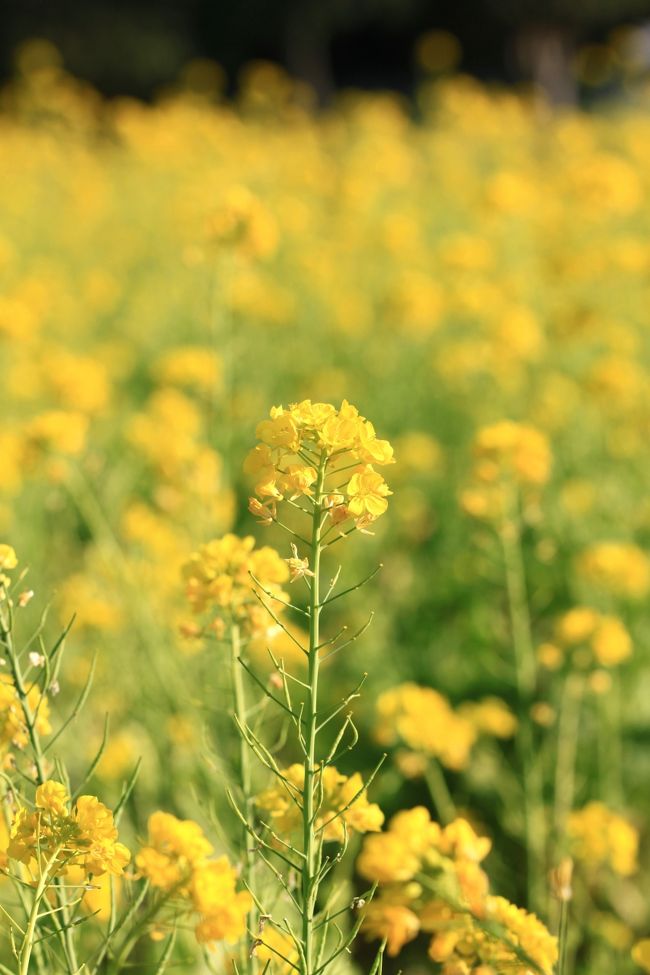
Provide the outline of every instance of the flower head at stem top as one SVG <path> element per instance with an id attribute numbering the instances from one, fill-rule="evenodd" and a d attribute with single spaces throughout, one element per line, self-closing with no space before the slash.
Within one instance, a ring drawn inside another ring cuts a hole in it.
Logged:
<path id="1" fill-rule="evenodd" d="M 366 532 L 371 524 L 386 511 L 391 492 L 382 475 L 375 467 L 394 463 L 393 449 L 389 441 L 378 438 L 373 425 L 352 405 L 344 400 L 339 409 L 330 404 L 305 400 L 287 407 L 272 407 L 269 418 L 258 423 L 256 432 L 259 442 L 245 459 L 244 470 L 255 479 L 254 496 L 250 500 L 248 509 L 267 525 L 277 521 L 277 504 L 283 501 L 296 507 L 313 506 L 328 513 L 331 527 L 336 527 L 342 536 L 355 529 Z M 323 475 L 319 481 L 319 469 Z"/>

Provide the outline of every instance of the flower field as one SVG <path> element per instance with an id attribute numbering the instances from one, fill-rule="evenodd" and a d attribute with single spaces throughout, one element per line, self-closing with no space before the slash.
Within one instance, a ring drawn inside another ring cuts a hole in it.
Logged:
<path id="1" fill-rule="evenodd" d="M 0 731 L 4 820 L 0 820 L 1 972 L 100 975 L 162 972 L 319 975 L 351 972 L 460 975 L 627 975 L 650 970 L 650 613 L 650 118 L 644 98 L 591 112 L 552 110 L 534 95 L 487 88 L 462 75 L 423 84 L 414 105 L 394 94 L 341 94 L 334 108 L 317 112 L 307 90 L 268 64 L 251 65 L 232 100 L 222 95 L 217 67 L 198 62 L 153 104 L 105 99 L 65 73 L 54 50 L 37 41 L 22 50 L 15 79 L 0 95 L 0 361 L 4 421 L 0 427 Z"/>

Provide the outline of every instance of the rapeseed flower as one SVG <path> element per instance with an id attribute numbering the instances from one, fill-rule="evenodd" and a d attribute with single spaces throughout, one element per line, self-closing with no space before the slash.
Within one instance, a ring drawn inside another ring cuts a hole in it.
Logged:
<path id="1" fill-rule="evenodd" d="M 42 871 L 51 859 L 50 876 L 63 872 L 72 866 L 81 867 L 88 876 L 100 876 L 106 872 L 119 877 L 129 862 L 131 853 L 119 840 L 111 811 L 94 796 L 82 795 L 73 803 L 64 785 L 51 779 L 37 787 L 34 812 L 21 807 L 14 818 L 11 829 L 8 856 L 29 865 L 35 862 Z"/>
<path id="2" fill-rule="evenodd" d="M 316 821 L 316 830 L 321 831 L 324 841 L 343 842 L 348 830 L 363 833 L 380 831 L 384 818 L 383 813 L 377 805 L 368 801 L 361 776 L 357 773 L 347 777 L 331 765 L 316 771 L 316 794 L 321 796 Z M 278 833 L 291 833 L 302 826 L 302 792 L 304 785 L 304 764 L 295 764 L 281 771 L 282 780 L 276 785 L 257 795 L 255 802 L 262 815 L 269 817 L 269 825 Z"/>

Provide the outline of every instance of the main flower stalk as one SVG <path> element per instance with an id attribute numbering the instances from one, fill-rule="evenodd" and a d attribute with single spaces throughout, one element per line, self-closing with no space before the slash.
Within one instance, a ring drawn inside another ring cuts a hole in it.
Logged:
<path id="1" fill-rule="evenodd" d="M 317 894 L 318 844 L 315 829 L 314 790 L 316 770 L 316 750 L 318 703 L 320 624 L 320 573 L 321 535 L 323 520 L 321 500 L 326 472 L 327 459 L 324 451 L 320 458 L 314 497 L 311 531 L 311 585 L 309 607 L 309 638 L 308 681 L 306 725 L 306 746 L 303 806 L 303 837 L 304 859 L 302 877 L 302 938 L 304 953 L 302 964 L 302 975 L 313 975 L 313 929 Z"/>

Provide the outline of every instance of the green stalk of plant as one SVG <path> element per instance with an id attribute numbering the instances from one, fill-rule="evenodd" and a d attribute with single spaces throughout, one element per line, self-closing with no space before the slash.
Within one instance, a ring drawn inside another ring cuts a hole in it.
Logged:
<path id="1" fill-rule="evenodd" d="M 242 849 L 242 880 L 245 887 L 253 894 L 255 893 L 254 872 L 254 858 L 250 840 L 250 834 L 254 827 L 252 783 L 250 761 L 250 749 L 243 737 L 238 735 L 239 748 L 238 765 L 239 782 L 242 798 L 242 810 L 245 821 L 242 825 L 241 845 Z M 247 723 L 247 710 L 241 660 L 241 638 L 240 629 L 237 623 L 231 621 L 230 630 L 230 639 L 234 710 L 237 727 Z M 246 975 L 253 975 L 256 969 L 255 959 L 252 951 L 255 933 L 258 923 L 258 913 L 253 896 L 253 903 L 248 915 L 246 934 L 242 948 L 241 966 Z"/>
<path id="2" fill-rule="evenodd" d="M 575 791 L 576 764 L 582 706 L 586 678 L 581 673 L 573 672 L 566 677 L 562 693 L 557 732 L 553 819 L 556 841 L 561 842 L 565 833 L 567 817 L 573 807 Z"/>
<path id="3" fill-rule="evenodd" d="M 37 714 L 32 711 L 18 653 L 14 644 L 10 611 L 7 599 L 0 609 L 0 636 L 6 652 L 10 670 L 23 712 L 33 759 L 36 783 L 40 785 L 47 781 L 44 754 L 38 730 L 36 726 Z M 59 877 L 54 879 L 58 911 L 51 914 L 65 957 L 69 975 L 75 975 L 78 971 L 78 965 L 75 942 L 70 920 L 68 898 Z"/>
<path id="4" fill-rule="evenodd" d="M 544 914 L 544 883 L 547 827 L 543 801 L 543 785 L 540 766 L 535 753 L 533 731 L 530 713 L 536 686 L 536 661 L 532 635 L 524 565 L 521 547 L 521 528 L 518 497 L 515 487 L 506 492 L 507 499 L 505 515 L 501 522 L 499 532 L 504 564 L 508 610 L 514 654 L 517 691 L 519 706 L 519 725 L 516 738 L 517 753 L 523 781 L 525 843 L 527 859 L 527 885 L 529 910 Z"/>
<path id="5" fill-rule="evenodd" d="M 313 975 L 313 938 L 314 914 L 318 891 L 316 876 L 318 869 L 318 841 L 315 830 L 314 795 L 315 791 L 318 703 L 320 624 L 320 575 L 321 535 L 323 520 L 321 501 L 326 471 L 326 459 L 322 454 L 319 463 L 311 525 L 311 582 L 309 610 L 308 686 L 305 719 L 305 733 L 306 751 L 304 765 L 303 816 L 303 848 L 304 856 L 301 887 L 302 936 L 304 955 L 304 975 Z"/>
<path id="6" fill-rule="evenodd" d="M 61 849 L 57 847 L 41 871 L 34 893 L 34 897 L 28 919 L 23 941 L 18 958 L 19 964 L 18 975 L 28 975 L 30 962 L 37 934 L 37 923 L 39 919 L 39 910 L 52 879 L 51 872 L 55 865 Z"/>
<path id="7" fill-rule="evenodd" d="M 426 769 L 424 775 L 427 786 L 435 807 L 436 812 L 441 823 L 445 825 L 451 822 L 456 816 L 456 808 L 440 764 L 434 756 L 426 756 Z"/>

